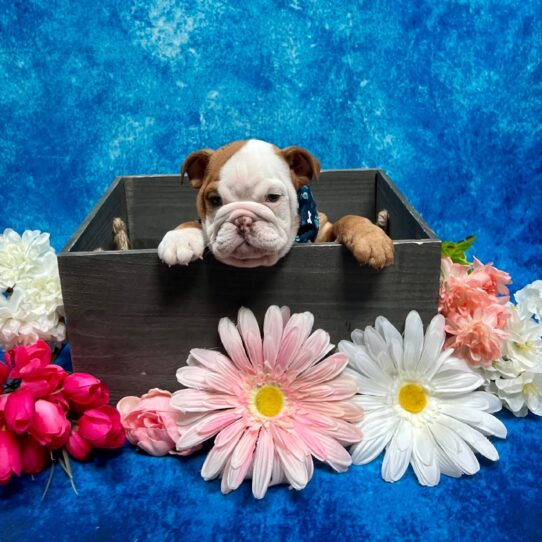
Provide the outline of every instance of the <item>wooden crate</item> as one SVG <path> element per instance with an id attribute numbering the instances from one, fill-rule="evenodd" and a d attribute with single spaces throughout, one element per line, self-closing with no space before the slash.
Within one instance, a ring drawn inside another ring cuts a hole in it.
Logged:
<path id="1" fill-rule="evenodd" d="M 117 178 L 59 255 L 59 267 L 74 369 L 92 373 L 109 384 L 113 402 L 127 394 L 141 394 L 153 386 L 172 390 L 179 387 L 175 378 L 176 369 L 185 363 L 190 349 L 195 347 L 212 348 L 219 347 L 217 328 L 219 317 L 228 316 L 235 319 L 239 306 L 251 307 L 260 321 L 270 304 L 287 305 L 294 311 L 312 311 L 315 316 L 315 326 L 328 330 L 334 343 L 350 336 L 350 330 L 372 324 L 378 315 L 385 315 L 401 330 L 408 310 L 417 309 L 426 324 L 437 311 L 441 242 L 381 169 L 325 170 L 312 186 L 319 209 L 334 220 L 346 214 L 360 214 L 374 220 L 377 212 L 386 208 L 390 213 L 390 234 L 395 244 L 395 264 L 379 272 L 359 266 L 348 251 L 336 243 L 295 245 L 285 258 L 271 268 L 241 269 L 220 264 L 209 253 L 200 261 L 185 267 L 169 267 L 158 260 L 156 248 L 165 232 L 182 222 L 195 219 L 195 192 L 188 183 L 181 185 L 179 175 L 142 176 Z M 133 250 L 122 252 L 112 250 L 111 222 L 118 215 L 126 221 Z"/>

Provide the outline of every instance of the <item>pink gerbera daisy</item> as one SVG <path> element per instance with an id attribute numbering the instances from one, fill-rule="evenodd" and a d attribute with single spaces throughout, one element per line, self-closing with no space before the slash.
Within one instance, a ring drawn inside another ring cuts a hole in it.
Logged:
<path id="1" fill-rule="evenodd" d="M 289 309 L 271 306 L 265 315 L 263 340 L 254 314 L 246 308 L 240 308 L 237 328 L 228 317 L 219 322 L 219 334 L 228 356 L 212 350 L 192 349 L 186 365 L 177 371 L 177 379 L 188 388 L 175 392 L 171 404 L 183 412 L 177 449 L 183 451 L 193 447 L 216 435 L 215 442 L 202 467 L 202 476 L 206 481 L 221 476 L 223 494 L 237 489 L 245 478 L 252 477 L 252 490 L 255 498 L 262 498 L 270 485 L 287 482 L 296 490 L 304 488 L 313 475 L 313 456 L 340 472 L 347 470 L 352 460 L 344 447 L 362 440 L 360 430 L 352 423 L 362 419 L 362 410 L 350 401 L 357 391 L 355 380 L 341 375 L 349 359 L 342 352 L 324 358 L 333 349 L 327 333 L 319 329 L 311 333 L 314 317 L 307 312 L 290 316 Z"/>

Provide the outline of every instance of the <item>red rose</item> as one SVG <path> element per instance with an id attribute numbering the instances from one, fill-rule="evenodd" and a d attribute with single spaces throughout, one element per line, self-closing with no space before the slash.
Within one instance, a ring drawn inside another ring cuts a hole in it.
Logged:
<path id="1" fill-rule="evenodd" d="M 20 388 L 29 390 L 36 398 L 42 398 L 56 391 L 65 379 L 67 374 L 63 368 L 57 365 L 49 365 L 47 366 L 38 368 L 31 373 L 23 375 Z"/>
<path id="2" fill-rule="evenodd" d="M 28 374 L 39 368 L 47 366 L 51 363 L 51 351 L 46 342 L 40 340 L 30 346 L 18 346 L 5 354 L 5 359 L 8 365 L 11 369 L 11 378 L 21 378 L 26 374 Z"/>
<path id="3" fill-rule="evenodd" d="M 29 474 L 34 474 L 42 471 L 44 467 L 48 464 L 50 457 L 48 449 L 40 444 L 33 438 L 29 435 L 25 435 L 19 438 L 19 442 L 22 465 L 22 472 Z"/>
<path id="4" fill-rule="evenodd" d="M 71 425 L 61 407 L 46 400 L 40 399 L 35 402 L 35 414 L 28 432 L 42 445 L 46 446 L 51 449 L 58 449 L 65 445 L 70 436 Z"/>
<path id="5" fill-rule="evenodd" d="M 4 414 L 5 406 L 8 396 L 8 394 L 3 394 L 1 395 L 0 396 L 0 427 L 5 424 L 5 416 Z"/>
<path id="6" fill-rule="evenodd" d="M 92 375 L 85 373 L 74 373 L 66 377 L 63 383 L 63 393 L 73 406 L 76 411 L 80 412 L 92 408 L 96 408 L 109 403 L 109 392 L 106 385 Z"/>
<path id="7" fill-rule="evenodd" d="M 120 414 L 116 409 L 108 405 L 103 406 L 85 411 L 78 422 L 79 426 L 79 434 L 95 448 L 118 448 L 122 446 L 125 440 L 125 432 L 120 420 Z"/>
<path id="8" fill-rule="evenodd" d="M 18 434 L 26 432 L 30 425 L 34 416 L 35 408 L 35 398 L 32 393 L 25 389 L 19 389 L 7 395 L 4 410 L 5 421 L 7 428 Z"/>
<path id="9" fill-rule="evenodd" d="M 68 441 L 66 445 L 66 449 L 71 456 L 78 460 L 82 461 L 88 458 L 92 450 L 92 446 L 80 435 L 76 427 L 71 433 Z"/>
<path id="10" fill-rule="evenodd" d="M 0 485 L 4 485 L 8 483 L 14 473 L 15 474 L 20 475 L 22 470 L 21 457 L 18 443 L 16 437 L 12 432 L 0 428 Z"/>

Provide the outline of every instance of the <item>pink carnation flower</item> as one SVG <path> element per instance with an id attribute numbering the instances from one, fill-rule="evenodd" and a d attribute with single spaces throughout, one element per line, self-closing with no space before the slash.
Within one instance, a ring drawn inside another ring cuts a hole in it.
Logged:
<path id="1" fill-rule="evenodd" d="M 179 368 L 177 375 L 179 382 L 188 387 L 173 394 L 172 405 L 183 412 L 177 449 L 183 451 L 198 445 L 216 435 L 214 446 L 208 455 L 202 468 L 202 476 L 206 481 L 221 476 L 223 493 L 237 489 L 245 478 L 251 477 L 253 495 L 262 499 L 270 485 L 287 482 L 296 490 L 304 488 L 313 475 L 313 456 L 341 473 L 351 465 L 351 457 L 343 446 L 359 442 L 362 436 L 359 429 L 352 423 L 362 419 L 362 411 L 350 400 L 358 390 L 355 381 L 341 374 L 349 359 L 341 352 L 325 358 L 333 347 L 329 342 L 329 335 L 321 329 L 311 333 L 314 317 L 307 312 L 290 316 L 288 309 L 271 306 L 265 316 L 263 341 L 255 316 L 249 309 L 241 308 L 238 317 L 238 330 L 231 320 L 224 318 L 219 323 L 219 333 L 228 357 L 214 350 L 192 349 L 186 367 Z"/>
<path id="2" fill-rule="evenodd" d="M 469 276 L 470 281 L 489 294 L 495 296 L 499 296 L 499 302 L 506 303 L 509 299 L 509 290 L 506 286 L 512 282 L 509 274 L 494 267 L 492 263 L 483 265 L 478 259 L 474 257 L 473 271 Z"/>
<path id="3" fill-rule="evenodd" d="M 450 336 L 447 340 L 445 346 L 453 348 L 457 354 L 474 367 L 482 366 L 487 367 L 500 357 L 502 343 L 507 336 L 506 332 L 502 329 L 505 325 L 507 318 L 507 310 L 505 306 L 496 303 L 478 308 L 472 313 L 452 313 L 447 316 L 445 330 Z"/>

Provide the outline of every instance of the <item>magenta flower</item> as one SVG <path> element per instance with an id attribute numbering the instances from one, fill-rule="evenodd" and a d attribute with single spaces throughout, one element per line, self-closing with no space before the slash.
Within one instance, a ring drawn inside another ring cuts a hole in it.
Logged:
<path id="1" fill-rule="evenodd" d="M 239 309 L 238 328 L 226 317 L 219 322 L 219 334 L 228 356 L 215 351 L 199 349 L 192 350 L 186 366 L 177 370 L 177 379 L 188 388 L 175 392 L 171 404 L 184 413 L 179 426 L 181 436 L 177 443 L 177 450 L 184 451 L 200 444 L 216 435 L 214 446 L 208 455 L 202 468 L 202 476 L 206 481 L 221 476 L 223 494 L 237 489 L 245 478 L 252 478 L 252 490 L 255 498 L 263 498 L 270 485 L 287 482 L 296 490 L 304 488 L 313 475 L 313 456 L 339 472 L 347 471 L 352 459 L 343 446 L 361 441 L 361 431 L 352 423 L 362 420 L 362 410 L 350 401 L 357 390 L 355 380 L 341 375 L 349 359 L 342 352 L 324 358 L 333 349 L 327 333 L 319 329 L 311 333 L 314 317 L 307 312 L 290 316 L 289 309 L 271 306 L 265 315 L 263 340 L 254 314 L 246 308 Z"/>

